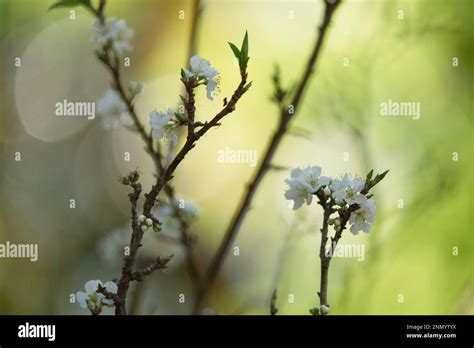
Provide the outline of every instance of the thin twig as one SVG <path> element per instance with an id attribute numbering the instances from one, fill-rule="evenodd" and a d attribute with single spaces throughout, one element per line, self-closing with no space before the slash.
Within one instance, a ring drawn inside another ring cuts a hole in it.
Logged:
<path id="1" fill-rule="evenodd" d="M 167 265 L 171 260 L 173 256 L 171 254 L 170 256 L 164 257 L 165 258 L 159 257 L 157 258 L 154 263 L 147 267 L 139 270 L 133 271 L 131 275 L 131 280 L 137 281 L 140 282 L 142 281 L 144 276 L 150 275 L 152 273 L 156 270 L 161 270 L 167 268 Z"/>
<path id="2" fill-rule="evenodd" d="M 189 131 L 194 128 L 194 125 L 188 125 L 188 133 L 184 145 L 164 171 L 162 175 L 158 176 L 156 182 L 149 193 L 145 195 L 145 201 L 143 207 L 143 212 L 145 216 L 150 215 L 158 195 L 162 190 L 166 183 L 173 178 L 173 174 L 177 167 L 191 150 L 195 147 L 197 141 L 203 136 L 225 116 L 234 111 L 237 103 L 245 92 L 249 91 L 246 85 L 247 79 L 247 73 L 245 69 L 241 71 L 241 81 L 233 94 L 230 102 L 198 131 Z M 195 89 L 197 85 L 193 78 L 189 80 L 181 80 L 186 84 L 193 85 Z M 193 101 L 192 93 L 187 97 L 191 98 L 187 101 Z M 192 105 L 188 105 L 187 108 L 192 109 Z"/>
<path id="3" fill-rule="evenodd" d="M 274 133 L 265 151 L 265 154 L 256 172 L 248 185 L 246 190 L 235 212 L 222 241 L 215 255 L 211 261 L 206 273 L 201 282 L 200 289 L 198 293 L 194 308 L 194 314 L 198 314 L 220 270 L 228 251 L 236 237 L 243 221 L 247 213 L 250 208 L 250 204 L 262 180 L 270 166 L 274 155 L 283 137 L 287 131 L 289 123 L 294 117 L 298 109 L 316 65 L 331 19 L 335 10 L 341 2 L 341 0 L 325 0 L 325 11 L 323 21 L 319 28 L 319 34 L 312 51 L 291 103 L 295 113 L 290 113 L 288 108 L 282 106 L 279 108 L 280 112 L 280 118 L 277 130 Z"/>
<path id="4" fill-rule="evenodd" d="M 335 203 L 332 198 L 328 201 L 324 194 L 319 192 L 317 195 L 319 199 L 318 204 L 320 204 L 324 210 L 323 219 L 323 224 L 321 230 L 321 242 L 319 252 L 321 266 L 320 279 L 320 289 L 318 293 L 320 300 L 320 304 L 329 307 L 328 300 L 328 281 L 330 262 L 334 254 L 337 244 L 342 236 L 342 234 L 346 227 L 351 214 L 360 207 L 355 203 L 347 208 L 338 210 L 338 215 L 340 220 L 340 224 L 335 234 L 331 239 L 331 243 L 329 249 L 327 247 L 327 243 L 329 239 L 329 234 L 328 230 L 329 226 L 329 218 L 335 211 L 333 207 Z"/>
<path id="5" fill-rule="evenodd" d="M 270 302 L 270 314 L 273 316 L 277 314 L 278 310 L 276 306 L 277 294 L 277 289 L 275 288 L 272 294 Z"/>

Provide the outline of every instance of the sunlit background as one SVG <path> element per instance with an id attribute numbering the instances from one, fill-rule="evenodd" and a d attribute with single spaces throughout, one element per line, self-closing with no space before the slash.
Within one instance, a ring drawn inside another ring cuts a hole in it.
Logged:
<path id="1" fill-rule="evenodd" d="M 342 244 L 364 244 L 365 259 L 335 258 L 331 263 L 328 297 L 332 314 L 474 314 L 474 253 L 472 189 L 474 30 L 471 0 L 348 1 L 340 6 L 329 31 L 315 74 L 292 126 L 277 153 L 274 164 L 286 167 L 321 165 L 324 174 L 334 176 L 347 172 L 364 176 L 371 167 L 380 172 L 390 168 L 388 177 L 375 189 L 377 220 L 370 235 L 344 233 Z M 123 127 L 106 132 L 98 119 L 55 117 L 54 106 L 57 101 L 97 101 L 109 87 L 108 74 L 94 57 L 91 37 L 94 18 L 83 9 L 76 9 L 76 19 L 70 19 L 69 9 L 47 11 L 53 0 L 0 0 L 0 243 L 39 243 L 39 261 L 0 258 L 0 314 L 87 314 L 76 304 L 70 303 L 70 297 L 90 279 L 109 280 L 120 276 L 122 251 L 130 236 L 128 191 L 116 179 L 131 169 L 140 168 L 145 189 L 153 183 L 153 164 L 144 151 L 140 138 Z M 285 85 L 296 83 L 314 43 L 323 12 L 323 1 L 285 1 L 203 0 L 197 35 L 197 52 L 221 72 L 220 95 L 211 103 L 202 90 L 198 94 L 198 119 L 210 119 L 239 82 L 239 73 L 227 41 L 239 43 L 247 29 L 250 41 L 249 79 L 254 83 L 235 111 L 201 141 L 180 166 L 173 181 L 179 196 L 197 205 L 199 214 L 191 229 L 198 239 L 196 252 L 200 270 L 204 272 L 223 235 L 230 218 L 255 168 L 246 163 L 217 163 L 217 151 L 227 148 L 256 150 L 259 160 L 277 122 L 279 113 L 271 101 L 273 65 L 279 63 Z M 236 256 L 232 248 L 206 305 L 206 313 L 231 314 L 269 314 L 269 301 L 276 287 L 278 314 L 309 314 L 308 309 L 319 303 L 319 250 L 321 214 L 316 204 L 294 212 L 283 195 L 289 170 L 268 172 L 234 244 L 240 252 Z M 142 121 L 148 125 L 148 112 L 177 105 L 182 88 L 179 80 L 180 68 L 187 65 L 192 2 L 172 0 L 109 0 L 107 15 L 125 19 L 135 32 L 130 67 L 125 69 L 125 78 L 143 83 L 145 92 L 135 102 Z M 190 314 L 195 288 L 187 274 L 182 247 L 147 231 L 141 252 L 140 265 L 159 255 L 176 254 L 167 271 L 154 274 L 129 294 L 132 314 Z M 388 100 L 421 103 L 421 118 L 380 116 L 380 104 Z M 124 161 L 124 152 L 131 152 L 131 162 Z M 76 209 L 69 208 L 70 198 L 76 200 Z M 21 67 L 14 66 L 16 57 L 21 58 Z M 179 294 L 185 294 L 185 303 L 179 303 Z M 21 153 L 21 161 L 15 161 L 16 152 Z"/>

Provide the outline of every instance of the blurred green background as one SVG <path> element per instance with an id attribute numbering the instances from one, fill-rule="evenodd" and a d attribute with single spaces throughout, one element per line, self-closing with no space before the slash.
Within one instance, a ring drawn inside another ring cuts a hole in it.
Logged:
<path id="1" fill-rule="evenodd" d="M 329 298 L 332 314 L 474 314 L 474 253 L 472 189 L 474 32 L 473 0 L 350 1 L 346 0 L 335 15 L 316 72 L 292 126 L 307 137 L 286 136 L 273 163 L 287 167 L 321 165 L 325 175 L 391 170 L 383 183 L 376 187 L 377 215 L 372 233 L 356 236 L 346 233 L 341 243 L 365 245 L 365 260 L 334 258 L 330 271 Z M 54 117 L 54 104 L 65 99 L 76 101 L 97 101 L 108 87 L 108 74 L 93 57 L 91 40 L 93 17 L 80 8 L 72 21 L 67 10 L 47 11 L 51 0 L 0 0 L 0 243 L 39 243 L 39 261 L 0 259 L 0 314 L 86 314 L 78 305 L 69 303 L 69 294 L 78 291 L 88 279 L 109 280 L 120 275 L 120 253 L 130 234 L 128 191 L 115 179 L 137 166 L 144 175 L 144 188 L 151 186 L 153 165 L 142 149 L 141 140 L 123 127 L 105 132 L 98 119 Z M 259 159 L 279 117 L 269 98 L 272 92 L 271 76 L 275 62 L 280 64 L 285 84 L 290 85 L 298 79 L 312 47 L 323 10 L 322 1 L 284 1 L 204 0 L 198 33 L 197 52 L 221 72 L 221 93 L 212 103 L 198 92 L 198 117 L 203 121 L 220 108 L 223 97 L 230 95 L 240 79 L 227 41 L 240 43 L 246 29 L 250 38 L 249 76 L 254 86 L 220 127 L 209 133 L 185 160 L 173 179 L 179 195 L 197 204 L 200 213 L 191 231 L 198 236 L 197 257 L 202 272 L 214 253 L 245 185 L 255 168 L 245 164 L 218 164 L 217 151 L 224 148 L 257 150 Z M 283 196 L 288 170 L 268 173 L 236 240 L 240 255 L 229 254 L 208 303 L 207 312 L 226 314 L 268 314 L 271 292 L 277 287 L 279 314 L 308 314 L 308 308 L 318 304 L 320 223 L 322 217 L 316 204 L 294 213 Z M 137 101 L 137 108 L 145 124 L 150 111 L 175 105 L 180 91 L 179 72 L 186 65 L 192 1 L 110 0 L 106 14 L 125 19 L 135 32 L 130 68 L 125 69 L 126 78 L 144 83 L 144 93 Z M 186 273 L 183 249 L 149 232 L 139 262 L 143 264 L 157 255 L 176 254 L 167 272 L 156 273 L 131 292 L 132 314 L 190 314 L 194 288 Z M 379 105 L 388 99 L 421 103 L 421 118 L 380 116 Z M 131 162 L 122 160 L 125 151 L 131 152 Z M 76 199 L 76 209 L 69 209 L 69 199 Z M 22 67 L 15 67 L 14 58 L 21 57 Z M 187 296 L 184 304 L 178 301 L 179 293 Z M 459 59 L 459 66 L 452 67 L 453 56 Z M 15 161 L 15 152 L 21 152 L 21 162 Z M 179 19 L 179 10 L 185 10 L 185 19 Z M 459 160 L 453 161 L 453 152 L 458 152 Z M 347 56 L 350 66 L 342 65 Z"/>

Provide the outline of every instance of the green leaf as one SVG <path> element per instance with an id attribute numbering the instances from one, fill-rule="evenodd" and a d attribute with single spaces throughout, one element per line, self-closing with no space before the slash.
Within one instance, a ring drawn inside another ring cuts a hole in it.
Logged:
<path id="1" fill-rule="evenodd" d="M 242 44 L 241 50 L 240 51 L 242 52 L 242 56 L 246 58 L 248 57 L 248 32 L 246 31 Z"/>
<path id="2" fill-rule="evenodd" d="M 389 171 L 390 170 L 386 170 L 386 171 L 379 175 L 379 181 L 383 179 Z"/>
<path id="3" fill-rule="evenodd" d="M 377 174 L 374 180 L 374 185 L 378 183 L 382 180 L 383 180 L 386 175 L 389 171 L 390 170 L 386 170 L 386 171 L 380 174 Z"/>
<path id="4" fill-rule="evenodd" d="M 252 85 L 252 82 L 254 81 L 251 81 L 245 85 L 244 89 L 248 90 Z"/>
<path id="5" fill-rule="evenodd" d="M 91 7 L 91 1 L 89 0 L 61 0 L 57 2 L 50 6 L 48 10 L 52 10 L 57 8 L 66 7 L 71 7 L 83 5 L 87 7 Z"/>
<path id="6" fill-rule="evenodd" d="M 248 59 L 249 61 L 248 52 L 248 32 L 246 31 L 242 44 L 240 52 L 239 64 L 241 69 L 245 69 L 247 67 Z"/>
<path id="7" fill-rule="evenodd" d="M 366 181 L 368 181 L 372 178 L 373 174 L 373 170 L 374 169 L 370 170 L 368 174 L 367 173 Z"/>
<path id="8" fill-rule="evenodd" d="M 240 61 L 240 57 L 241 53 L 239 50 L 233 43 L 229 42 L 228 43 L 231 48 L 233 52 L 235 57 Z"/>

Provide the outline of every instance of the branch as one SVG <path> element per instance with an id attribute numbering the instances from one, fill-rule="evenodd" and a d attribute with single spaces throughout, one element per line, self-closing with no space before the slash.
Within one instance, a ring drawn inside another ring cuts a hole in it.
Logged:
<path id="1" fill-rule="evenodd" d="M 242 96 L 250 88 L 250 84 L 247 84 L 247 74 L 246 70 L 241 70 L 241 81 L 237 88 L 234 92 L 230 100 L 222 110 L 209 122 L 205 122 L 201 129 L 196 132 L 197 140 L 201 137 L 211 128 L 219 125 L 219 121 L 224 117 L 235 110 L 237 102 Z"/>
<path id="2" fill-rule="evenodd" d="M 270 166 L 274 155 L 281 141 L 287 130 L 290 120 L 295 116 L 317 62 L 331 19 L 335 10 L 341 2 L 341 0 L 325 0 L 325 12 L 323 21 L 319 29 L 319 34 L 309 58 L 303 74 L 291 103 L 294 107 L 295 113 L 292 114 L 288 112 L 288 108 L 279 108 L 280 112 L 280 119 L 278 127 L 267 146 L 263 159 L 242 197 L 217 251 L 209 266 L 207 271 L 201 283 L 194 310 L 195 314 L 199 313 L 204 301 L 214 282 L 229 250 L 238 233 L 242 223 L 250 207 L 250 204 L 262 180 Z"/>
<path id="3" fill-rule="evenodd" d="M 197 141 L 203 136 L 217 123 L 225 116 L 234 111 L 237 103 L 245 92 L 247 92 L 249 87 L 246 85 L 247 73 L 245 69 L 241 71 L 241 81 L 234 92 L 230 102 L 217 114 L 198 131 L 194 131 L 194 126 L 193 122 L 188 122 L 188 134 L 185 142 L 182 148 L 164 171 L 162 175 L 158 176 L 155 184 L 149 193 L 144 195 L 146 196 L 143 208 L 144 215 L 148 216 L 150 214 L 158 195 L 162 190 L 168 181 L 172 179 L 173 174 L 177 167 L 191 150 L 195 147 Z M 192 90 L 197 86 L 195 80 L 192 78 L 188 80 L 183 80 L 186 86 L 186 90 L 188 91 L 188 101 L 186 107 L 189 111 L 194 109 L 194 98 Z"/>
<path id="4" fill-rule="evenodd" d="M 180 244 L 185 250 L 186 264 L 188 271 L 190 277 L 193 283 L 198 283 L 200 278 L 199 269 L 198 271 L 197 263 L 195 259 L 194 252 L 195 239 L 189 232 L 190 225 L 186 218 L 182 214 L 181 210 L 178 205 L 174 197 L 173 189 L 171 185 L 165 185 L 164 189 L 170 200 L 170 204 L 173 210 L 173 215 L 179 222 L 180 238 L 171 240 L 173 242 Z"/>
<path id="5" fill-rule="evenodd" d="M 141 229 L 138 219 L 138 214 L 136 209 L 138 200 L 141 192 L 141 185 L 138 183 L 133 183 L 129 185 L 133 188 L 133 192 L 129 194 L 131 205 L 132 234 L 131 236 L 129 253 L 125 255 L 122 270 L 122 274 L 118 284 L 118 289 L 117 294 L 119 301 L 115 301 L 116 304 L 115 315 L 126 315 L 126 298 L 132 277 L 133 268 L 138 250 L 141 245 L 141 240 L 144 232 Z"/>
<path id="6" fill-rule="evenodd" d="M 327 305 L 327 297 L 328 279 L 329 267 L 331 258 L 330 254 L 326 256 L 326 247 L 328 239 L 328 223 L 330 216 L 333 212 L 331 203 L 326 203 L 325 201 L 326 199 L 324 195 L 319 195 L 320 199 L 318 203 L 322 206 L 324 210 L 323 219 L 323 224 L 321 230 L 321 241 L 319 253 L 320 260 L 321 264 L 320 285 L 320 290 L 318 294 L 320 298 L 321 305 Z"/>
<path id="7" fill-rule="evenodd" d="M 147 133 L 136 112 L 133 102 L 133 98 L 128 95 L 121 78 L 120 65 L 112 61 L 109 46 L 103 47 L 102 55 L 104 64 L 108 69 L 111 75 L 113 88 L 119 93 L 120 97 L 125 104 L 133 122 L 135 128 L 146 145 L 145 149 L 154 162 L 158 176 L 163 175 L 164 171 L 161 152 L 158 146 L 155 150 L 153 139 L 151 133 Z M 132 218 L 132 235 L 130 243 L 130 255 L 125 258 L 122 273 L 121 281 L 119 284 L 119 292 L 123 299 L 120 308 L 116 310 L 117 314 L 126 314 L 125 300 L 130 281 L 135 280 L 130 275 L 136 257 L 136 253 L 141 244 L 143 234 L 137 222 L 136 204 L 138 199 L 132 201 L 132 210 L 134 214 Z M 194 7 L 192 29 L 189 50 L 190 55 L 195 49 L 195 42 L 198 22 L 198 18 L 200 11 L 199 6 L 200 0 L 194 0 Z M 98 5 L 97 10 L 91 6 L 89 7 L 103 26 L 105 23 L 104 11 L 106 0 L 101 0 Z M 188 224 L 183 219 L 179 212 L 179 208 L 174 204 L 173 208 L 182 228 L 183 239 L 187 232 Z M 188 260 L 191 276 L 195 281 L 198 274 L 193 257 L 188 256 Z M 174 190 L 170 184 L 166 183 L 165 188 L 165 192 L 171 202 L 175 203 Z M 191 252 L 191 247 L 189 243 L 183 243 L 189 255 Z M 157 223 L 157 220 L 149 211 L 145 215 Z"/>
<path id="8" fill-rule="evenodd" d="M 143 277 L 151 274 L 155 271 L 157 270 L 166 269 L 167 268 L 167 264 L 170 262 L 173 257 L 173 255 L 169 255 L 171 256 L 163 257 L 165 258 L 158 257 L 154 263 L 147 267 L 140 270 L 137 270 L 131 273 L 131 280 L 141 282 L 143 279 Z"/>
<path id="9" fill-rule="evenodd" d="M 111 293 L 106 290 L 106 288 L 100 285 L 99 285 L 97 289 L 97 292 L 102 294 L 108 299 L 109 299 L 113 300 L 116 305 L 119 303 L 120 303 L 121 299 L 119 298 L 117 294 Z"/>

